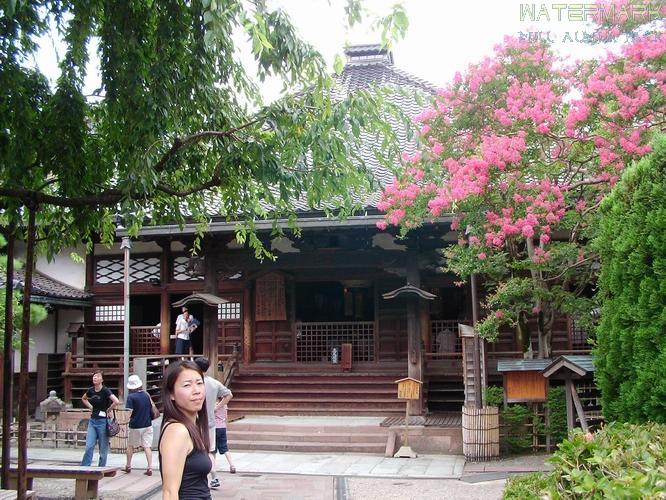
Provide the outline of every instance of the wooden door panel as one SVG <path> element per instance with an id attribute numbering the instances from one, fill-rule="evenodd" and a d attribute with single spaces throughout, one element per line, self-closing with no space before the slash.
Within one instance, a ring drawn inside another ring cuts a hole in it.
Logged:
<path id="1" fill-rule="evenodd" d="M 218 317 L 217 343 L 219 354 L 232 354 L 236 345 L 241 349 L 243 345 L 243 318 L 245 313 L 242 300 L 242 295 L 238 294 L 220 295 L 229 302 L 227 304 L 223 304 Z"/>
<path id="2" fill-rule="evenodd" d="M 393 314 L 389 315 L 384 313 L 379 321 L 379 328 L 377 333 L 378 339 L 378 356 L 380 361 L 397 360 L 402 360 L 407 358 L 407 323 L 406 314 Z"/>
<path id="3" fill-rule="evenodd" d="M 293 361 L 293 335 L 290 322 L 286 321 L 261 321 L 256 323 L 255 328 L 255 361 Z"/>

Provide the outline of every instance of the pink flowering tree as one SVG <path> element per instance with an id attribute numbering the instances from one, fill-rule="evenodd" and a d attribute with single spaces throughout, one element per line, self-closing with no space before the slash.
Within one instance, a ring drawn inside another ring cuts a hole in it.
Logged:
<path id="1" fill-rule="evenodd" d="M 482 336 L 493 341 L 502 325 L 514 327 L 525 350 L 536 334 L 539 357 L 549 357 L 555 317 L 571 314 L 584 324 L 590 319 L 591 301 L 590 285 L 594 280 L 598 260 L 588 244 L 596 229 L 597 207 L 630 162 L 650 151 L 650 138 L 655 131 L 666 129 L 666 38 L 662 8 L 659 20 L 637 23 L 635 17 L 615 15 L 616 24 L 609 28 L 608 16 L 599 20 L 598 35 L 601 41 L 623 38 L 623 45 L 593 61 L 566 62 L 551 49 L 547 42 L 506 38 L 491 57 L 469 67 L 438 94 L 432 105 L 417 117 L 423 147 L 414 155 L 403 155 L 404 170 L 384 192 L 380 208 L 386 212 L 386 224 L 400 225 L 402 234 L 432 218 L 453 214 L 452 229 L 459 231 L 459 244 L 445 248 L 446 269 L 461 277 L 461 284 L 472 272 L 481 274 L 485 286 L 484 317 L 477 327 Z M 599 5 L 621 8 L 626 2 Z"/>

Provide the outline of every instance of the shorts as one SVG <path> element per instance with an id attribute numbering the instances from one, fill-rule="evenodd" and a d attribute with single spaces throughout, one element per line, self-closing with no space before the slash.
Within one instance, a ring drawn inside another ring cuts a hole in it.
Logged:
<path id="1" fill-rule="evenodd" d="M 209 451 L 214 454 L 216 451 L 216 428 L 214 427 L 209 427 Z"/>
<path id="2" fill-rule="evenodd" d="M 150 427 L 140 428 L 130 428 L 128 438 L 128 446 L 135 447 L 151 448 L 153 441 L 153 428 L 151 425 Z"/>
<path id="3" fill-rule="evenodd" d="M 216 446 L 217 450 L 220 454 L 224 454 L 228 451 L 227 436 L 227 428 L 216 428 Z"/>

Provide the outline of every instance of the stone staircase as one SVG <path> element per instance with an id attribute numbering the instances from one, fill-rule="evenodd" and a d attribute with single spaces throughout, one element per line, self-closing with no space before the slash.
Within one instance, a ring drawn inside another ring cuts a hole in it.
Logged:
<path id="1" fill-rule="evenodd" d="M 379 426 L 383 418 L 373 417 L 288 417 L 266 416 L 250 416 L 228 424 L 228 441 L 230 450 L 251 450 L 297 452 L 360 453 L 384 454 L 388 437 L 389 428 Z"/>
<path id="2" fill-rule="evenodd" d="M 232 388 L 234 398 L 229 406 L 230 417 L 253 415 L 276 415 L 371 416 L 384 417 L 404 414 L 405 402 L 397 399 L 397 388 L 395 381 L 402 376 L 398 374 L 362 373 L 301 373 L 287 370 L 281 373 L 242 373 L 233 379 Z"/>

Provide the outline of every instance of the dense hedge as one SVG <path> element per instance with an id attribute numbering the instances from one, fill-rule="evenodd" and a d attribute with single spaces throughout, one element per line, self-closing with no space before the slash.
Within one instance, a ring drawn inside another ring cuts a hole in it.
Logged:
<path id="1" fill-rule="evenodd" d="M 629 169 L 609 197 L 602 205 L 600 234 L 595 244 L 601 256 L 601 270 L 599 290 L 602 303 L 601 320 L 597 333 L 597 346 L 594 350 L 598 384 L 601 390 L 603 411 L 607 420 L 638 422 L 652 421 L 666 422 L 666 137 L 661 137 L 655 142 L 654 152 Z"/>
<path id="2" fill-rule="evenodd" d="M 534 474 L 510 478 L 504 492 L 504 499 L 604 499 L 608 498 L 645 499 L 661 499 L 666 491 L 666 425 L 653 423 L 641 425 L 622 423 L 613 423 L 602 429 L 590 441 L 580 430 L 576 430 L 569 439 L 561 443 L 558 450 L 550 460 L 556 466 L 550 474 Z"/>

